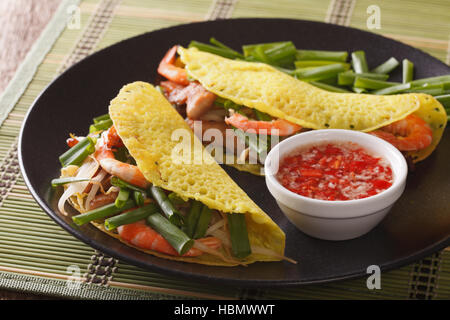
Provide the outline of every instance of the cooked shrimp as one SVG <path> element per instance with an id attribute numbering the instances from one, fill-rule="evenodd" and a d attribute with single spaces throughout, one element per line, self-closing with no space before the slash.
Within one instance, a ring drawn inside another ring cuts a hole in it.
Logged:
<path id="1" fill-rule="evenodd" d="M 253 130 L 257 133 L 262 133 L 270 135 L 287 136 L 291 135 L 301 130 L 303 128 L 298 125 L 283 119 L 279 119 L 270 121 L 260 121 L 250 120 L 246 117 L 238 113 L 234 113 L 229 117 L 224 119 L 226 123 L 240 129 L 244 131 Z"/>
<path id="2" fill-rule="evenodd" d="M 432 131 L 428 124 L 421 118 L 412 114 L 405 118 L 369 133 L 383 139 L 395 146 L 395 147 L 401 151 L 414 151 L 423 149 L 429 146 L 432 141 Z"/>
<path id="3" fill-rule="evenodd" d="M 169 242 L 153 229 L 143 221 L 121 226 L 117 228 L 119 234 L 122 239 L 140 248 L 152 250 L 175 256 L 179 256 L 176 250 L 171 246 Z M 220 248 L 222 244 L 220 239 L 213 237 L 207 237 L 196 240 L 206 245 L 212 249 L 216 249 Z M 203 253 L 200 249 L 192 248 L 182 256 L 191 257 L 203 255 Z"/>
<path id="4" fill-rule="evenodd" d="M 111 126 L 106 135 L 106 144 L 108 148 L 119 148 L 124 146 L 124 145 L 114 126 Z"/>
<path id="5" fill-rule="evenodd" d="M 104 170 L 110 174 L 116 176 L 125 181 L 133 185 L 138 186 L 142 188 L 146 188 L 149 186 L 149 182 L 145 178 L 141 171 L 137 168 L 139 167 L 130 164 L 124 163 L 115 159 L 113 151 L 108 145 L 108 140 L 107 138 L 110 134 L 110 130 L 116 130 L 111 128 L 104 132 L 103 132 L 101 137 L 97 143 L 95 152 L 94 156 Z"/>
<path id="6" fill-rule="evenodd" d="M 67 145 L 71 148 L 76 145 L 79 141 L 80 140 L 76 137 L 72 136 L 66 140 Z"/>
<path id="7" fill-rule="evenodd" d="M 176 44 L 168 51 L 161 61 L 157 70 L 159 74 L 172 81 L 176 83 L 184 85 L 188 85 L 189 83 L 186 70 L 175 65 L 176 58 L 176 54 L 178 46 Z"/>

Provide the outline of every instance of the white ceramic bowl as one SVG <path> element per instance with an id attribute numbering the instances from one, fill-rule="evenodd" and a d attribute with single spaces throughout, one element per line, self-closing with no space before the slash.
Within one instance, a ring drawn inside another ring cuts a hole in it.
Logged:
<path id="1" fill-rule="evenodd" d="M 358 237 L 370 231 L 383 219 L 403 192 L 405 187 L 407 172 L 407 164 L 403 155 L 393 146 L 380 138 L 364 133 L 356 131 L 336 129 L 327 129 L 325 130 L 314 130 L 293 136 L 277 144 L 269 153 L 265 161 L 265 171 L 266 183 L 270 192 L 288 219 L 299 229 L 310 236 L 327 240 L 345 240 Z M 333 201 L 321 200 L 305 197 L 290 191 L 281 185 L 275 176 L 280 162 L 287 155 L 303 147 L 327 142 L 353 142 L 366 149 L 369 153 L 380 156 L 388 161 L 393 171 L 393 182 L 392 186 L 376 195 L 362 199 L 342 201 Z"/>

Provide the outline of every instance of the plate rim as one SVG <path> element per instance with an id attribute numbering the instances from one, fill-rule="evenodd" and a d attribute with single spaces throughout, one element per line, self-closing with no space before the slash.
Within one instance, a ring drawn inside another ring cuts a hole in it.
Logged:
<path id="1" fill-rule="evenodd" d="M 353 27 L 348 27 L 324 22 L 302 19 L 280 18 L 233 18 L 231 19 L 202 21 L 180 24 L 142 33 L 119 41 L 101 49 L 85 57 L 68 68 L 51 80 L 36 97 L 27 111 L 22 124 L 18 138 L 18 156 L 20 171 L 27 187 L 34 199 L 44 211 L 51 218 L 61 227 L 76 238 L 89 246 L 110 256 L 141 268 L 180 277 L 184 280 L 198 280 L 204 282 L 227 283 L 231 285 L 239 285 L 251 288 L 267 288 L 294 287 L 306 285 L 328 283 L 343 280 L 360 278 L 368 274 L 363 271 L 359 272 L 351 272 L 337 276 L 332 276 L 304 281 L 300 280 L 254 280 L 236 279 L 196 274 L 189 274 L 185 272 L 155 265 L 144 264 L 125 255 L 115 252 L 107 247 L 83 235 L 76 229 L 67 224 L 58 213 L 52 210 L 41 198 L 30 182 L 23 161 L 23 135 L 29 118 L 41 97 L 53 84 L 80 64 L 95 57 L 113 46 L 158 32 L 164 32 L 168 30 L 181 29 L 187 26 L 199 24 L 230 23 L 237 21 L 264 21 L 297 22 L 320 25 L 324 25 L 343 30 L 351 30 L 380 38 L 391 43 L 400 44 L 427 56 L 440 64 L 450 72 L 450 66 L 420 49 L 382 35 Z M 432 244 L 404 258 L 399 258 L 379 266 L 382 272 L 393 270 L 422 259 L 431 254 L 441 250 L 450 245 L 450 233 L 446 238 Z"/>

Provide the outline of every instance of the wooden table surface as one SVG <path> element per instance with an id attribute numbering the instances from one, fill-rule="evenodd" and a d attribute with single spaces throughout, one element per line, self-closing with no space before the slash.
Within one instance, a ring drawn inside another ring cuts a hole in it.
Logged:
<path id="1" fill-rule="evenodd" d="M 25 57 L 27 53 L 53 15 L 61 0 L 0 0 L 0 94 L 2 93 L 13 76 L 16 70 Z M 33 299 L 49 299 L 50 297 L 29 294 L 0 289 L 0 300 L 24 299 L 28 300 Z"/>

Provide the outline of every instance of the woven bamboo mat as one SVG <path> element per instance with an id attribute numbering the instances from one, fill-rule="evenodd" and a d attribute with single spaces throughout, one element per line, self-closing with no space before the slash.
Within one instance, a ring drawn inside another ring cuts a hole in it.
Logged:
<path id="1" fill-rule="evenodd" d="M 57 226 L 36 204 L 29 193 L 20 174 L 17 157 L 17 137 L 25 114 L 35 98 L 53 78 L 77 61 L 97 50 L 134 35 L 168 26 L 194 21 L 240 17 L 282 17 L 322 21 L 366 29 L 367 9 L 373 2 L 369 0 L 280 0 L 276 1 L 242 0 L 82 0 L 65 0 L 51 23 L 52 30 L 45 32 L 7 90 L 0 103 L 0 288 L 58 296 L 91 299 L 166 299 L 189 298 L 255 299 L 450 299 L 450 252 L 449 248 L 408 266 L 382 274 L 382 290 L 367 290 L 365 278 L 320 285 L 261 290 L 221 286 L 212 287 L 207 285 L 143 270 L 106 256 L 82 243 Z M 427 19 L 423 19 L 423 1 L 380 1 L 383 28 L 371 30 L 415 46 L 448 63 L 450 58 L 450 13 L 447 0 L 429 0 L 427 4 Z M 71 19 L 68 24 L 69 12 L 79 14 L 79 20 Z"/>

